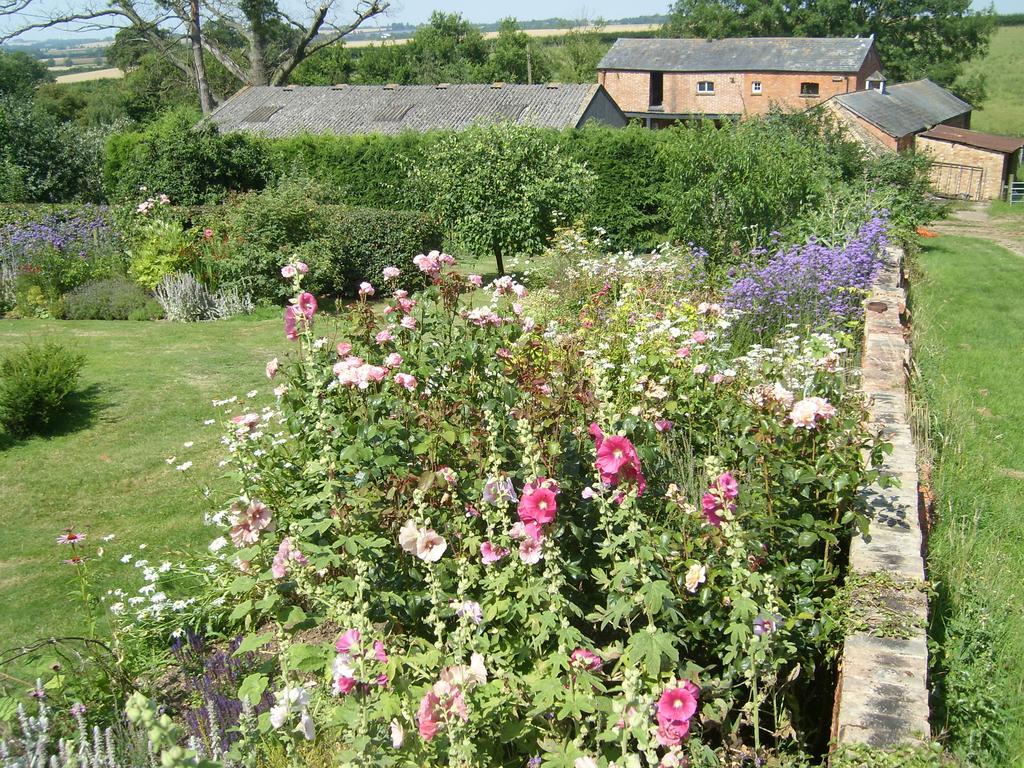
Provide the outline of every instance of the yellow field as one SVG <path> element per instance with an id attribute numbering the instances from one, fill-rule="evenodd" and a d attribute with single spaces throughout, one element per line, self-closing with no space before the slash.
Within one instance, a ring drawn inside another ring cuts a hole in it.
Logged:
<path id="1" fill-rule="evenodd" d="M 103 69 L 57 76 L 55 79 L 57 83 L 72 83 L 83 82 L 101 79 L 119 79 L 124 77 L 124 72 L 118 68 L 107 68 Z"/>
<path id="2" fill-rule="evenodd" d="M 626 34 L 640 32 L 648 32 L 660 28 L 660 24 L 613 24 L 600 27 L 585 26 L 572 29 L 568 28 L 536 29 L 522 30 L 530 37 L 547 37 L 564 35 L 576 31 L 589 32 L 621 33 Z M 346 41 L 345 46 L 351 48 L 364 47 L 387 44 L 398 45 L 407 43 L 412 38 L 402 38 L 403 39 Z M 483 33 L 484 39 L 492 39 L 498 36 L 497 30 Z"/>

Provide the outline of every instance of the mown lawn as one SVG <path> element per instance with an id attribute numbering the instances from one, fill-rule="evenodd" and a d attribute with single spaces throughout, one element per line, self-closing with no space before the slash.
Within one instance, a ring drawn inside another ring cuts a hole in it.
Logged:
<path id="1" fill-rule="evenodd" d="M 992 38 L 989 52 L 985 57 L 970 64 L 967 71 L 983 73 L 986 77 L 987 98 L 973 114 L 971 127 L 977 130 L 1012 135 L 1024 135 L 1024 26 L 1007 26 L 997 28 Z"/>
<path id="2" fill-rule="evenodd" d="M 61 433 L 17 442 L 0 435 L 0 650 L 47 634 L 73 634 L 83 631 L 85 618 L 80 601 L 68 595 L 74 587 L 74 567 L 61 564 L 69 551 L 54 541 L 67 525 L 87 533 L 89 566 L 101 593 L 115 586 L 139 587 L 138 572 L 118 560 L 127 551 L 159 563 L 167 552 L 200 543 L 203 512 L 209 508 L 198 489 L 207 482 L 226 490 L 225 480 L 218 476 L 220 426 L 203 426 L 204 419 L 225 419 L 224 408 L 214 409 L 210 401 L 259 389 L 255 405 L 273 402 L 263 368 L 266 360 L 287 351 L 280 319 L 192 324 L 130 322 L 0 321 L 0 351 L 33 339 L 49 338 L 76 349 L 87 357 L 82 380 L 88 407 L 79 407 Z M 195 464 L 188 472 L 177 472 L 174 466 L 188 460 Z M 109 533 L 116 537 L 107 543 L 100 540 Z M 173 466 L 164 461 L 175 455 Z"/>
<path id="3" fill-rule="evenodd" d="M 946 236 L 927 242 L 918 259 L 919 272 L 911 289 L 919 391 L 930 413 L 929 427 L 934 460 L 935 525 L 929 540 L 930 577 L 938 589 L 933 608 L 933 636 L 937 642 L 933 679 L 940 693 L 935 728 L 950 737 L 951 751 L 979 766 L 1018 766 L 1024 763 L 1024 461 L 1024 259 L 998 246 L 973 238 Z"/>

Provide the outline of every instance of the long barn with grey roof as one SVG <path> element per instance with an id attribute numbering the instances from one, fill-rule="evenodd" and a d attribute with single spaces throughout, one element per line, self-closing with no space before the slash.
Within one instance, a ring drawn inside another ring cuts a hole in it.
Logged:
<path id="1" fill-rule="evenodd" d="M 214 111 L 208 118 L 224 132 L 243 131 L 270 137 L 284 137 L 302 134 L 396 134 L 404 131 L 461 130 L 475 124 L 504 122 L 557 129 L 578 128 L 591 121 L 617 127 L 626 125 L 627 119 L 602 87 L 596 84 L 566 84 L 532 85 L 495 83 L 491 84 L 290 86 L 280 87 L 263 86 L 244 88 Z"/>
<path id="2" fill-rule="evenodd" d="M 598 80 L 628 117 L 642 119 L 652 129 L 687 119 L 733 120 L 768 112 L 775 107 L 799 111 L 836 95 L 866 89 L 869 77 L 882 68 L 873 37 L 860 38 L 731 38 L 714 40 L 700 39 L 618 39 L 598 65 Z"/>

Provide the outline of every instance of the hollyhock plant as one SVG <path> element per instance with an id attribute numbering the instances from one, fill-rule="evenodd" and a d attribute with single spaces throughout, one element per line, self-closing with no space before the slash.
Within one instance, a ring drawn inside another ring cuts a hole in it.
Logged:
<path id="1" fill-rule="evenodd" d="M 600 656 L 590 650 L 583 648 L 576 648 L 570 656 L 570 664 L 579 668 L 585 669 L 589 671 L 596 671 L 602 668 L 603 662 Z"/>
<path id="2" fill-rule="evenodd" d="M 509 550 L 501 547 L 495 547 L 490 541 L 486 541 L 481 544 L 480 550 L 481 554 L 481 559 L 484 564 L 492 564 L 500 561 L 509 554 Z"/>
<path id="3" fill-rule="evenodd" d="M 287 575 L 288 569 L 290 563 L 295 563 L 299 565 L 307 565 L 308 561 L 301 551 L 294 547 L 291 537 L 285 537 L 280 544 L 278 551 L 273 560 L 271 571 L 275 579 L 282 579 Z"/>
<path id="4" fill-rule="evenodd" d="M 646 479 L 642 471 L 639 457 L 633 444 L 628 438 L 616 435 L 606 436 L 596 423 L 592 423 L 588 429 L 595 442 L 596 454 L 595 466 L 600 474 L 601 483 L 613 488 L 621 483 L 636 485 L 638 497 L 642 495 L 646 488 Z"/>
<path id="5" fill-rule="evenodd" d="M 691 681 L 681 681 L 664 690 L 656 705 L 656 717 L 658 724 L 656 737 L 661 746 L 677 746 L 688 735 L 691 719 L 696 712 L 700 690 Z"/>
<path id="6" fill-rule="evenodd" d="M 230 535 L 233 543 L 237 547 L 254 544 L 259 538 L 260 533 L 271 526 L 273 518 L 271 511 L 261 501 L 253 500 L 245 506 L 240 502 L 235 502 L 231 507 L 229 519 L 231 524 Z"/>
<path id="7" fill-rule="evenodd" d="M 317 301 L 314 295 L 308 292 L 304 292 L 299 295 L 297 305 L 298 308 L 306 319 L 308 321 L 312 320 L 317 309 Z"/>

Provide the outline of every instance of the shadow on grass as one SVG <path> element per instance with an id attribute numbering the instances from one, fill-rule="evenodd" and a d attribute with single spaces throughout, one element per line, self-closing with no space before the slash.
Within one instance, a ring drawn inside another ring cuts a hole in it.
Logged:
<path id="1" fill-rule="evenodd" d="M 4 430 L 0 431 L 0 451 L 4 451 L 20 443 L 32 438 L 48 439 L 67 435 L 93 426 L 103 411 L 110 407 L 109 391 L 96 382 L 87 387 L 73 393 L 66 398 L 59 413 L 47 424 L 39 426 L 30 432 L 23 434 L 14 434 Z M 107 393 L 106 399 L 100 396 Z"/>

